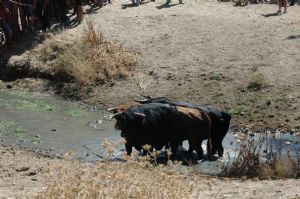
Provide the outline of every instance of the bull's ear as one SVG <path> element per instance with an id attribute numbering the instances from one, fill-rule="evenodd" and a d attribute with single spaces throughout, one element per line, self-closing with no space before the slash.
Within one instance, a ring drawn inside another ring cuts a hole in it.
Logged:
<path id="1" fill-rule="evenodd" d="M 145 118 L 145 114 L 140 113 L 136 112 L 134 112 L 134 115 L 139 117 L 140 118 L 144 119 Z"/>
<path id="2" fill-rule="evenodd" d="M 114 118 L 118 120 L 122 114 L 124 112 L 120 112 L 112 115 L 110 115 L 112 116 L 108 119 L 111 120 Z"/>

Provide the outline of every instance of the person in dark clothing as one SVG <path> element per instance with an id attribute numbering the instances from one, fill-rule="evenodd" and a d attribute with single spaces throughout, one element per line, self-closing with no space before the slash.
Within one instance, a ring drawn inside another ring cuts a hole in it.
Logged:
<path id="1" fill-rule="evenodd" d="M 34 8 L 36 13 L 36 17 L 41 21 L 42 26 L 42 30 L 45 31 L 48 29 L 50 29 L 49 12 L 49 0 L 34 0 L 33 8 Z"/>
<path id="2" fill-rule="evenodd" d="M 290 2 L 290 6 L 294 6 L 295 4 L 295 0 L 290 0 L 289 4 Z"/>
<path id="3" fill-rule="evenodd" d="M 9 14 L 9 9 L 3 4 L 2 0 L 0 0 L 0 28 L 2 29 L 6 40 L 6 44 L 10 45 L 12 42 L 13 35 L 13 31 L 9 25 L 6 20 Z"/>
<path id="4" fill-rule="evenodd" d="M 67 13 L 68 7 L 67 9 L 67 4 L 66 0 L 54 0 L 54 8 L 56 11 L 56 16 L 58 20 L 61 24 L 66 24 L 68 20 Z"/>
<path id="5" fill-rule="evenodd" d="M 78 21 L 82 21 L 83 17 L 83 1 L 81 0 L 75 0 L 75 5 L 77 12 L 77 19 Z"/>

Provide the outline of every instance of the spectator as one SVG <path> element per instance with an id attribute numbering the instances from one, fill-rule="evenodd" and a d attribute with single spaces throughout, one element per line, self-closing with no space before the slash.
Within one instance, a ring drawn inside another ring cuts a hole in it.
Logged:
<path id="1" fill-rule="evenodd" d="M 291 0 L 290 2 L 290 6 L 294 6 L 295 4 L 295 0 Z"/>
<path id="2" fill-rule="evenodd" d="M 77 12 L 77 19 L 80 23 L 82 21 L 83 17 L 83 6 L 82 8 L 83 4 L 83 1 L 81 0 L 75 0 L 75 4 Z"/>
<path id="3" fill-rule="evenodd" d="M 61 24 L 66 24 L 68 20 L 67 14 L 68 8 L 67 9 L 67 4 L 66 0 L 54 0 L 54 8 L 56 11 L 56 16 L 58 20 Z"/>
<path id="4" fill-rule="evenodd" d="M 22 12 L 20 14 L 21 16 L 22 30 L 29 29 L 33 32 L 35 31 L 34 29 L 34 25 L 35 19 L 33 11 L 33 0 L 22 0 Z"/>
<path id="5" fill-rule="evenodd" d="M 50 29 L 49 12 L 49 0 L 34 0 L 33 5 L 34 10 L 35 8 L 36 16 L 40 21 L 42 25 L 42 30 L 45 31 L 48 29 Z"/>
<path id="6" fill-rule="evenodd" d="M 278 0 L 279 10 L 278 9 L 277 14 L 281 14 L 282 13 L 281 9 L 283 6 L 284 8 L 284 12 L 283 13 L 286 14 L 287 12 L 287 0 Z"/>
<path id="7" fill-rule="evenodd" d="M 6 44 L 9 45 L 12 43 L 13 33 L 12 29 L 11 28 L 7 22 L 8 21 L 6 21 L 9 14 L 9 10 L 8 8 L 4 6 L 3 1 L 4 0 L 0 0 L 0 27 L 3 31 L 6 39 Z"/>
<path id="8" fill-rule="evenodd" d="M 18 0 L 17 1 L 11 2 L 9 4 L 10 16 L 9 14 L 8 19 L 7 21 L 12 29 L 13 31 L 13 36 L 15 39 L 19 39 L 21 31 L 19 23 L 19 11 L 20 7 L 19 2 Z"/>

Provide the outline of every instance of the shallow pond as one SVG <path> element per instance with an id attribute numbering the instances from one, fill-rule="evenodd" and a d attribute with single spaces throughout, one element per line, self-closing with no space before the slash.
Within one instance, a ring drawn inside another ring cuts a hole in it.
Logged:
<path id="1" fill-rule="evenodd" d="M 106 152 L 101 144 L 106 140 L 117 142 L 120 140 L 120 133 L 114 129 L 114 121 L 109 121 L 110 113 L 100 110 L 78 103 L 58 99 L 44 94 L 17 91 L 3 92 L 0 92 L 0 138 L 1 142 L 49 150 L 50 148 L 55 153 L 64 153 L 72 149 L 81 159 L 88 161 L 93 161 L 101 159 L 100 156 L 106 157 Z M 211 174 L 217 174 L 225 163 L 232 160 L 237 153 L 238 143 L 233 133 L 228 133 L 223 141 L 225 150 L 224 157 L 214 161 L 200 161 L 193 166 L 202 173 Z M 279 138 L 272 144 L 278 146 L 282 149 L 290 148 L 292 155 L 296 155 L 300 150 L 300 145 L 299 138 L 291 134 L 273 134 Z M 267 157 L 268 153 L 267 149 L 270 144 L 270 139 L 263 141 L 261 153 Z M 114 157 L 119 158 L 124 150 L 124 146 L 120 144 L 114 149 Z M 253 139 L 257 141 L 260 140 L 260 136 L 254 134 Z M 187 142 L 184 142 L 184 148 L 188 148 Z M 204 152 L 206 148 L 205 143 L 203 145 Z"/>

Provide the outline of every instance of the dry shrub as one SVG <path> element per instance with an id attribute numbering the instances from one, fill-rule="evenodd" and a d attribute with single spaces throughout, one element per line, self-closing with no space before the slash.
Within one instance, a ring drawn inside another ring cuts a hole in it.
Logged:
<path id="1" fill-rule="evenodd" d="M 102 33 L 97 34 L 91 21 L 87 21 L 87 29 L 77 37 L 66 33 L 62 33 L 57 35 L 50 35 L 41 47 L 37 49 L 40 61 L 46 65 L 50 65 L 55 75 L 61 80 L 74 82 L 81 86 L 102 84 L 106 81 L 116 78 L 121 78 L 126 77 L 133 68 L 136 63 L 136 58 L 133 53 L 123 48 L 121 45 L 113 43 L 105 39 Z"/>
<path id="2" fill-rule="evenodd" d="M 36 198 L 51 198 L 55 199 L 60 198 L 142 198 L 188 198 L 193 185 L 189 182 L 187 182 L 186 175 L 176 169 L 177 167 L 172 164 L 156 166 L 149 161 L 149 157 L 141 157 L 134 155 L 131 157 L 124 156 L 124 161 L 112 161 L 109 159 L 97 163 L 92 165 L 85 164 L 75 160 L 73 160 L 71 165 L 65 167 L 55 168 L 50 168 L 46 177 L 46 187 Z M 108 155 L 112 155 L 111 148 L 107 142 L 105 144 L 108 151 Z"/>
<path id="3" fill-rule="evenodd" d="M 264 75 L 260 73 L 255 73 L 257 74 L 252 75 L 249 80 L 247 87 L 248 89 L 253 90 L 260 90 L 268 86 L 269 86 L 268 80 L 267 79 Z"/>
<path id="4" fill-rule="evenodd" d="M 256 145 L 253 138 L 249 136 L 241 135 L 240 134 L 239 141 L 240 143 L 237 156 L 232 162 L 225 166 L 223 171 L 222 171 L 221 175 L 231 177 L 241 177 L 245 176 L 250 177 L 254 177 L 258 176 L 259 170 L 261 163 L 260 157 L 259 153 L 261 146 Z"/>
<path id="5" fill-rule="evenodd" d="M 226 165 L 220 175 L 228 177 L 250 177 L 248 178 L 259 177 L 260 179 L 271 178 L 300 178 L 300 153 L 297 154 L 297 157 L 292 157 L 288 148 L 285 152 L 282 147 L 281 148 L 282 143 L 275 142 L 275 136 L 271 136 L 272 138 L 269 137 L 270 135 L 266 133 L 264 134 L 260 134 L 259 140 L 255 140 L 252 133 L 248 134 L 243 134 L 239 135 L 238 139 L 239 145 L 238 154 L 234 160 Z M 268 142 L 268 147 L 267 158 L 263 157 L 261 151 L 263 142 Z M 276 146 L 276 152 L 273 151 Z M 276 143 L 275 147 L 272 143 Z"/>

